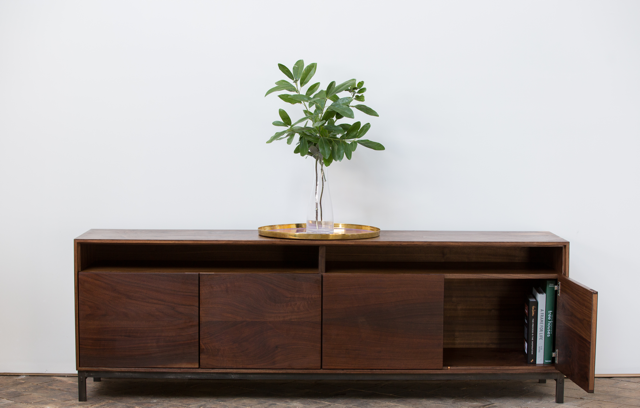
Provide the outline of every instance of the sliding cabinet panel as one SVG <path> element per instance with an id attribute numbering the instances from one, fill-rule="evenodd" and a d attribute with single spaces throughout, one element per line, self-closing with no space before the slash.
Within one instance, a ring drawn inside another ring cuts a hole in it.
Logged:
<path id="1" fill-rule="evenodd" d="M 332 369 L 441 369 L 443 365 L 443 315 L 444 279 L 442 275 L 398 274 L 376 274 L 359 273 L 355 274 L 324 274 L 323 279 L 323 368 Z"/>
<path id="2" fill-rule="evenodd" d="M 117 367 L 121 368 L 172 367 L 198 368 L 198 274 L 118 273 L 105 272 L 97 273 L 80 272 L 78 279 L 79 311 L 79 366 L 84 367 Z"/>
<path id="3" fill-rule="evenodd" d="M 556 368 L 584 390 L 588 392 L 594 392 L 595 368 L 596 327 L 597 321 L 597 292 L 586 287 L 568 278 L 559 277 L 560 289 L 557 299 L 556 346 L 559 355 L 556 361 Z"/>
<path id="4" fill-rule="evenodd" d="M 200 298 L 201 304 L 200 363 L 202 368 L 280 368 L 303 369 L 320 368 L 321 344 L 321 277 L 317 274 L 238 274 L 201 274 Z"/>

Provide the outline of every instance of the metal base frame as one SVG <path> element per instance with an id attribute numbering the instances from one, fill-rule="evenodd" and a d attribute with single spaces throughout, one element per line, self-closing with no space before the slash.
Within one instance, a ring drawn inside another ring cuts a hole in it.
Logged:
<path id="1" fill-rule="evenodd" d="M 87 401 L 86 384 L 87 378 L 92 377 L 96 383 L 103 378 L 134 379 L 182 379 L 267 380 L 334 380 L 388 381 L 393 380 L 408 381 L 479 380 L 537 380 L 541 382 L 550 379 L 556 380 L 556 403 L 564 403 L 564 375 L 560 373 L 521 373 L 499 374 L 379 374 L 311 373 L 297 373 L 293 374 L 281 373 L 252 374 L 242 373 L 182 373 L 170 372 L 166 373 L 150 372 L 146 373 L 134 372 L 108 372 L 78 371 L 78 389 L 79 401 Z"/>

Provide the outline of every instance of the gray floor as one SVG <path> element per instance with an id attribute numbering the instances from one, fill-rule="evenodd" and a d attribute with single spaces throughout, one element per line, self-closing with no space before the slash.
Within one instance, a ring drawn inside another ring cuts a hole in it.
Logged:
<path id="1" fill-rule="evenodd" d="M 555 403 L 555 381 L 549 380 L 545 385 L 534 381 L 495 381 L 407 382 L 308 382 L 274 381 L 130 380 L 105 379 L 94 383 L 90 378 L 87 383 L 88 402 L 77 402 L 77 377 L 29 376 L 0 376 L 0 408 L 15 407 L 194 407 L 269 407 L 273 408 L 296 407 L 435 407 L 547 407 L 560 406 Z M 565 406 L 596 407 L 640 407 L 640 378 L 597 378 L 596 383 L 596 393 L 587 394 L 570 381 L 565 382 Z"/>

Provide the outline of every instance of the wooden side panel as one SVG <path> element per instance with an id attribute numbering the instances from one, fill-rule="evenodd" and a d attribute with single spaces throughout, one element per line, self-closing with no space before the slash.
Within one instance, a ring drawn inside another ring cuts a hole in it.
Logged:
<path id="1" fill-rule="evenodd" d="M 202 368 L 272 368 L 305 369 L 320 368 L 321 344 L 321 276 L 316 274 L 201 274 L 201 302 L 200 363 Z"/>
<path id="2" fill-rule="evenodd" d="M 392 274 L 324 274 L 323 279 L 323 344 L 322 369 L 441 369 L 443 365 L 443 314 L 444 280 L 443 275 Z"/>
<path id="3" fill-rule="evenodd" d="M 189 368 L 198 367 L 198 274 L 180 274 L 90 273 L 80 272 L 78 278 L 79 314 L 79 366 L 84 367 L 182 367 Z"/>
<path id="4" fill-rule="evenodd" d="M 559 277 L 560 293 L 557 299 L 556 345 L 559 355 L 556 362 L 556 368 L 575 383 L 588 392 L 594 392 L 597 312 L 597 292 L 585 287 L 569 278 Z"/>
<path id="5" fill-rule="evenodd" d="M 477 279 L 464 280 L 449 279 L 445 281 L 444 334 L 444 348 L 482 348 L 515 349 L 521 350 L 523 346 L 523 314 L 522 307 L 524 295 L 530 293 L 533 283 L 526 280 L 494 279 L 489 280 Z"/>

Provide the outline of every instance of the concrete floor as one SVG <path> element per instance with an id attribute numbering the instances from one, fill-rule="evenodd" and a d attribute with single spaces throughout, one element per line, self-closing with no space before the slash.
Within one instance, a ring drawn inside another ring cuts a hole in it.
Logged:
<path id="1" fill-rule="evenodd" d="M 550 380 L 545 384 L 532 381 L 376 382 L 330 382 L 177 380 L 132 380 L 104 379 L 100 382 L 87 381 L 88 402 L 77 402 L 77 377 L 31 376 L 4 376 L 0 377 L 0 408 L 19 407 L 110 407 L 118 408 L 139 407 L 230 407 L 269 407 L 273 408 L 296 407 L 322 408 L 327 407 L 435 407 L 547 407 L 562 406 L 555 403 L 555 381 Z M 565 406 L 596 407 L 640 407 L 640 378 L 596 378 L 596 393 L 587 394 L 570 381 L 565 381 Z"/>

